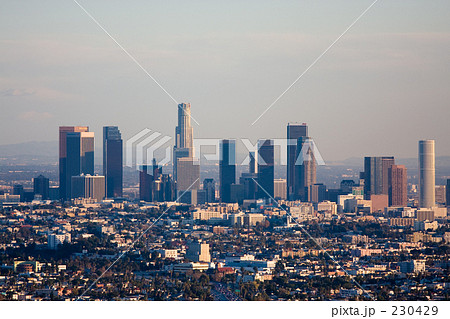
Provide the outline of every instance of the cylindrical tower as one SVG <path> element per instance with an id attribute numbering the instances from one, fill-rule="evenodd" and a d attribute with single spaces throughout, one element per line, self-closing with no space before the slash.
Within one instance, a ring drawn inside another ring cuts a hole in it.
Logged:
<path id="1" fill-rule="evenodd" d="M 435 206 L 435 140 L 423 140 L 419 142 L 419 206 L 422 208 L 431 208 Z"/>

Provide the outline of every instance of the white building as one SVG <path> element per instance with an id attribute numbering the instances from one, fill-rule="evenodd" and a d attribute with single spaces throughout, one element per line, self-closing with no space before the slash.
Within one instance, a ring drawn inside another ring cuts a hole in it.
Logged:
<path id="1" fill-rule="evenodd" d="M 70 243 L 71 241 L 71 237 L 70 233 L 63 233 L 61 234 L 48 234 L 48 248 L 52 250 L 56 250 L 57 249 L 59 245 L 61 245 L 65 242 Z"/>

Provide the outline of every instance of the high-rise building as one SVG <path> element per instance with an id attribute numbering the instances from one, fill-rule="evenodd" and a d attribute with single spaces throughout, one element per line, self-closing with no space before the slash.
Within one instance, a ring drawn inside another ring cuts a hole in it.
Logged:
<path id="1" fill-rule="evenodd" d="M 294 170 L 295 172 L 294 177 L 295 181 L 294 186 L 294 192 L 295 196 L 294 199 L 299 199 L 302 201 L 306 202 L 310 200 L 309 192 L 312 185 L 316 184 L 316 159 L 314 154 L 314 150 L 311 138 L 309 137 L 299 137 L 297 143 L 297 149 L 296 160 Z"/>
<path id="2" fill-rule="evenodd" d="M 79 176 L 72 176 L 71 181 L 71 189 L 72 193 L 71 198 L 75 199 L 78 198 L 94 199 L 98 202 L 102 201 L 105 197 L 105 177 L 96 175 L 95 176 L 87 175 L 83 174 Z"/>
<path id="3" fill-rule="evenodd" d="M 73 176 L 78 176 L 82 174 L 89 175 L 94 175 L 94 132 L 68 132 L 66 135 L 66 145 L 67 149 L 66 164 L 66 199 L 71 199 L 71 182 Z"/>
<path id="4" fill-rule="evenodd" d="M 152 185 L 153 181 L 152 167 L 148 165 L 142 165 L 140 170 L 139 173 L 139 199 L 147 202 L 151 202 L 153 199 L 152 195 L 153 193 Z"/>
<path id="5" fill-rule="evenodd" d="M 163 195 L 159 192 L 165 192 L 164 188 L 167 186 L 164 183 L 165 179 L 161 178 L 162 174 L 162 168 L 157 164 L 156 159 L 152 159 L 152 165 L 142 165 L 139 174 L 139 188 L 140 200 L 149 202 L 154 201 L 165 201 L 167 196 Z M 162 196 L 165 200 L 160 200 Z"/>
<path id="6" fill-rule="evenodd" d="M 225 139 L 220 142 L 219 149 L 219 161 L 220 193 L 220 197 L 221 201 L 227 203 L 231 202 L 231 185 L 236 183 L 236 149 L 235 140 L 229 140 Z"/>
<path id="7" fill-rule="evenodd" d="M 287 195 L 286 191 L 287 193 L 286 179 L 274 179 L 274 198 L 277 199 L 285 200 Z"/>
<path id="8" fill-rule="evenodd" d="M 365 157 L 364 162 L 364 192 L 366 199 L 370 199 L 370 195 L 378 195 L 383 194 L 388 195 L 389 191 L 389 169 L 395 162 L 394 157 Z"/>
<path id="9" fill-rule="evenodd" d="M 13 195 L 17 195 L 20 196 L 20 201 L 24 201 L 24 195 L 25 191 L 23 185 L 21 184 L 17 184 L 13 186 Z"/>
<path id="10" fill-rule="evenodd" d="M 389 192 L 389 206 L 396 206 L 407 207 L 407 170 L 405 166 L 401 165 L 391 165 L 389 168 L 388 178 Z"/>
<path id="11" fill-rule="evenodd" d="M 258 143 L 258 182 L 259 186 L 258 189 L 258 197 L 263 198 L 267 198 L 271 199 L 274 195 L 274 146 L 272 140 L 259 140 Z"/>
<path id="12" fill-rule="evenodd" d="M 200 185 L 200 165 L 199 161 L 191 157 L 184 157 L 177 160 L 178 166 L 177 171 L 177 193 L 179 194 L 182 192 L 189 190 L 198 190 Z"/>
<path id="13" fill-rule="evenodd" d="M 191 105 L 188 103 L 182 103 L 178 105 L 178 124 L 175 131 L 176 138 L 173 155 L 173 174 L 176 182 L 177 196 L 179 196 L 188 190 L 198 190 L 200 184 L 199 180 L 200 176 L 200 162 L 194 158 L 193 137 L 193 129 L 191 125 Z M 197 201 L 192 199 L 192 193 L 191 196 L 191 202 L 196 202 Z"/>
<path id="14" fill-rule="evenodd" d="M 175 144 L 176 148 L 186 148 L 192 150 L 193 148 L 193 129 L 191 125 L 191 107 L 190 103 L 182 103 L 178 105 L 178 125 L 175 132 L 176 138 Z M 192 153 L 189 155 L 192 156 Z"/>
<path id="15" fill-rule="evenodd" d="M 122 197 L 123 193 L 123 142 L 121 137 L 121 133 L 117 126 L 107 126 L 103 128 L 103 175 L 105 176 L 106 184 L 106 197 L 111 198 L 118 197 Z"/>
<path id="16" fill-rule="evenodd" d="M 44 175 L 39 175 L 39 176 L 33 179 L 34 193 L 36 195 L 40 195 L 43 201 L 49 199 L 49 179 L 43 176 Z"/>
<path id="17" fill-rule="evenodd" d="M 252 151 L 250 152 L 249 153 L 249 173 L 252 174 L 257 174 L 257 152 Z"/>
<path id="18" fill-rule="evenodd" d="M 288 142 L 287 149 L 287 195 L 288 199 L 296 199 L 297 195 L 295 193 L 295 175 L 296 171 L 295 167 L 297 158 L 296 157 L 298 153 L 297 150 L 297 142 L 300 137 L 308 137 L 308 126 L 304 123 L 302 124 L 288 123 L 287 128 L 287 138 Z"/>
<path id="19" fill-rule="evenodd" d="M 71 132 L 88 132 L 89 128 L 85 126 L 74 127 L 72 126 L 63 126 L 59 128 L 59 185 L 60 199 L 67 200 L 65 199 L 70 199 L 70 193 L 71 176 L 73 175 L 68 176 L 67 163 L 67 134 Z M 80 174 L 78 172 L 75 176 Z"/>
<path id="20" fill-rule="evenodd" d="M 435 206 L 435 140 L 420 140 L 419 143 L 419 206 L 422 208 L 431 208 Z"/>
<path id="21" fill-rule="evenodd" d="M 308 201 L 317 204 L 325 200 L 326 200 L 327 194 L 326 192 L 327 190 L 325 185 L 321 183 L 317 183 L 312 185 L 309 187 L 309 197 Z"/>
<path id="22" fill-rule="evenodd" d="M 450 206 L 450 179 L 447 179 L 446 190 L 446 205 L 449 206 Z"/>
<path id="23" fill-rule="evenodd" d="M 436 185 L 435 188 L 435 200 L 437 205 L 446 205 L 446 186 L 444 185 Z"/>
<path id="24" fill-rule="evenodd" d="M 203 184 L 203 189 L 205 192 L 205 202 L 207 203 L 211 203 L 215 202 L 215 183 L 214 179 L 208 178 L 209 179 L 204 179 Z"/>

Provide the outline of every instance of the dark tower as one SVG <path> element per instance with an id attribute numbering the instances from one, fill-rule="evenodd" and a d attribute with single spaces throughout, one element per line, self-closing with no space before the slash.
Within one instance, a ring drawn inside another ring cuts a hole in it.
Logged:
<path id="1" fill-rule="evenodd" d="M 298 196 L 295 195 L 295 166 L 297 151 L 297 142 L 300 137 L 304 137 L 308 136 L 308 128 L 305 123 L 301 124 L 294 124 L 288 123 L 287 128 L 287 190 L 287 199 L 294 199 Z"/>
<path id="2" fill-rule="evenodd" d="M 123 141 L 121 137 L 121 134 L 117 126 L 108 126 L 103 128 L 103 175 L 105 176 L 106 196 L 107 198 L 122 197 L 123 193 Z"/>
<path id="3" fill-rule="evenodd" d="M 235 140 L 225 140 L 220 141 L 219 169 L 220 185 L 220 198 L 222 202 L 231 202 L 231 185 L 236 183 L 236 149 Z"/>
<path id="4" fill-rule="evenodd" d="M 34 194 L 37 195 L 41 195 L 43 201 L 49 199 L 49 179 L 43 176 L 44 175 L 39 175 L 39 176 L 33 179 L 34 190 Z"/>
<path id="5" fill-rule="evenodd" d="M 82 126 L 78 127 L 68 126 L 59 127 L 59 187 L 60 199 L 66 200 L 70 198 L 71 176 L 67 178 L 67 134 L 71 132 L 87 132 L 89 131 L 88 127 Z M 66 189 L 69 188 L 69 191 Z"/>
<path id="6" fill-rule="evenodd" d="M 258 192 L 258 197 L 263 198 L 273 198 L 274 194 L 274 146 L 272 140 L 259 140 L 258 143 L 258 185 L 259 183 Z"/>

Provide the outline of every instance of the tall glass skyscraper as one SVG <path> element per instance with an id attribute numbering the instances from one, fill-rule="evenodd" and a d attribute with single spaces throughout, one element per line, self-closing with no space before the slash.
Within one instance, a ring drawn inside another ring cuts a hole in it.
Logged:
<path id="1" fill-rule="evenodd" d="M 308 128 L 305 123 L 301 124 L 292 123 L 288 123 L 287 128 L 287 184 L 287 198 L 292 200 L 293 199 L 298 199 L 295 190 L 295 174 L 296 170 L 295 167 L 297 151 L 297 142 L 300 137 L 304 137 L 308 136 Z"/>
<path id="2" fill-rule="evenodd" d="M 220 142 L 219 155 L 219 163 L 220 191 L 220 197 L 221 201 L 226 203 L 231 202 L 231 185 L 236 183 L 236 147 L 235 140 L 229 140 L 225 139 Z"/>
<path id="3" fill-rule="evenodd" d="M 182 103 L 178 105 L 178 124 L 175 131 L 176 140 L 173 155 L 173 168 L 174 178 L 177 184 L 177 192 L 183 192 L 188 190 L 198 190 L 200 184 L 199 180 L 200 176 L 200 168 L 198 160 L 194 159 L 193 136 L 193 129 L 191 125 L 191 105 L 188 103 Z"/>
<path id="4" fill-rule="evenodd" d="M 312 185 L 316 184 L 316 159 L 314 153 L 313 145 L 312 141 L 310 137 L 301 137 L 297 139 L 296 155 L 296 159 L 294 171 L 295 172 L 294 177 L 295 182 L 294 185 L 294 198 L 299 199 L 304 202 L 311 201 L 310 194 L 310 189 Z"/>
<path id="5" fill-rule="evenodd" d="M 269 198 L 269 199 L 274 197 L 274 146 L 272 140 L 259 140 L 258 143 L 258 185 L 259 183 L 258 192 L 258 197 L 263 198 Z"/>
<path id="6" fill-rule="evenodd" d="M 103 128 L 103 175 L 105 176 L 106 196 L 107 198 L 122 197 L 123 193 L 123 141 L 121 137 L 121 133 L 117 126 L 107 126 Z"/>
<path id="7" fill-rule="evenodd" d="M 396 163 L 395 162 L 394 157 L 365 157 L 364 162 L 364 192 L 366 199 L 370 199 L 371 195 L 389 194 L 389 168 Z"/>
<path id="8" fill-rule="evenodd" d="M 81 133 L 89 133 L 89 128 L 86 126 L 80 126 L 76 127 L 72 126 L 61 126 L 59 129 L 59 187 L 60 199 L 65 200 L 70 199 L 71 195 L 71 177 L 79 175 L 84 169 L 86 173 L 93 174 L 94 169 L 94 159 L 93 132 L 92 135 L 92 142 L 85 140 L 82 144 L 81 137 Z M 81 148 L 84 144 L 85 148 L 82 152 Z M 82 154 L 84 154 L 84 160 L 81 159 Z M 88 151 L 88 146 L 91 146 Z M 83 169 L 82 166 L 82 161 L 83 163 Z"/>
<path id="9" fill-rule="evenodd" d="M 419 143 L 419 206 L 422 208 L 431 208 L 436 206 L 435 199 L 435 140 L 420 140 Z"/>

